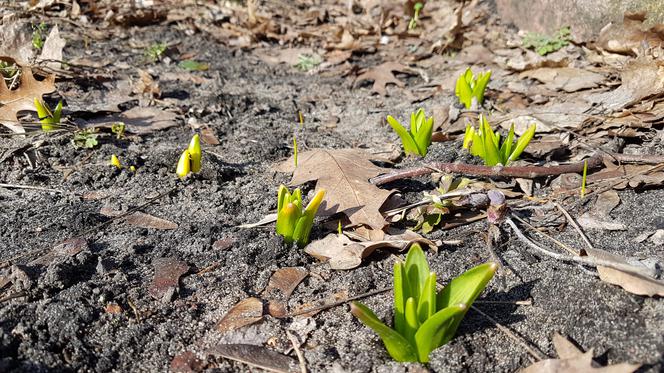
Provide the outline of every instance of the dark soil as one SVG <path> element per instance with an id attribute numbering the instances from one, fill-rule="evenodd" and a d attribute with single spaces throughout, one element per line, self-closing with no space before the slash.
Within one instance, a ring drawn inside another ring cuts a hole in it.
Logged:
<path id="1" fill-rule="evenodd" d="M 120 141 L 106 136 L 94 151 L 74 148 L 68 135 L 39 135 L 41 160 L 34 170 L 21 155 L 7 158 L 0 169 L 1 182 L 54 188 L 62 192 L 0 188 L 0 259 L 17 265 L 2 269 L 4 275 L 23 276 L 25 296 L 0 303 L 0 371 L 167 371 L 174 357 L 190 349 L 216 371 L 245 371 L 246 365 L 202 355 L 207 348 L 221 342 L 265 345 L 282 352 L 291 348 L 284 329 L 308 340 L 302 349 L 310 371 L 407 371 L 417 365 L 393 363 L 376 335 L 351 316 L 345 304 L 306 318 L 279 319 L 268 317 L 260 323 L 223 334 L 216 331 L 216 323 L 238 301 L 262 293 L 272 272 L 281 267 L 302 266 L 312 272 L 290 297 L 290 306 L 330 299 L 339 292 L 352 296 L 390 285 L 393 257 L 378 254 L 353 271 L 334 271 L 297 249 L 284 246 L 271 227 L 240 229 L 238 225 L 257 221 L 276 208 L 276 190 L 289 176 L 272 171 L 271 166 L 291 154 L 293 130 L 299 131 L 300 152 L 306 148 L 338 148 L 361 147 L 385 152 L 398 139 L 383 122 L 387 113 L 404 118 L 415 107 L 401 98 L 397 87 L 390 87 L 391 97 L 371 96 L 367 87 L 352 88 L 352 79 L 302 73 L 286 65 L 268 66 L 250 53 L 224 47 L 199 34 L 190 36 L 173 28 L 155 25 L 124 30 L 106 42 L 94 42 L 87 48 L 73 37 L 64 50 L 69 59 L 87 53 L 147 69 L 158 81 L 164 99 L 181 114 L 178 127 Z M 478 302 L 476 306 L 553 358 L 552 336 L 555 331 L 573 338 L 585 351 L 592 348 L 602 364 L 628 362 L 645 364 L 643 372 L 664 370 L 664 306 L 661 299 L 637 296 L 602 281 L 577 266 L 532 256 L 506 226 L 498 252 L 515 275 L 502 275 L 491 283 L 480 300 L 505 301 L 532 299 L 532 306 Z M 453 341 L 432 353 L 429 367 L 436 372 L 482 371 L 495 372 L 515 371 L 532 363 L 526 351 L 478 313 L 470 311 Z M 629 226 L 627 231 L 588 233 L 597 247 L 636 258 L 662 258 L 664 250 L 647 242 L 633 243 L 638 234 L 662 227 L 664 191 L 620 192 L 622 203 L 611 215 Z M 433 233 L 435 238 L 463 238 L 463 244 L 426 253 L 433 269 L 443 281 L 489 259 L 484 242 L 485 221 L 453 230 Z M 204 84 L 158 79 L 163 73 L 179 70 L 174 63 L 145 64 L 141 52 L 131 48 L 128 41 L 156 42 L 177 43 L 178 51 L 197 53 L 196 59 L 208 62 L 211 70 L 197 74 L 208 79 Z M 85 234 L 86 245 L 76 255 L 55 255 L 45 262 L 30 262 L 60 244 L 110 219 L 99 212 L 103 206 L 126 212 L 173 188 L 141 211 L 179 224 L 175 230 L 143 229 L 118 221 Z M 210 126 L 222 144 L 205 148 L 203 173 L 181 183 L 174 175 L 175 163 L 192 133 L 188 123 L 193 119 Z M 172 301 L 155 299 L 148 292 L 158 258 L 176 258 L 191 266 Z M 385 321 L 391 318 L 392 296 L 389 292 L 363 300 Z M 427 159 L 456 160 L 460 143 L 435 143 Z M 107 165 L 110 155 L 116 153 L 122 160 L 137 165 L 137 172 L 117 171 Z M 436 95 L 421 104 L 427 111 L 451 103 L 451 97 Z M 555 236 L 581 248 L 572 229 Z M 133 69 L 115 69 L 115 78 L 136 74 Z M 298 129 L 296 110 L 304 112 L 305 129 Z M 84 162 L 65 180 L 62 169 Z M 61 27 L 65 37 L 77 30 L 65 22 Z M 335 128 L 326 125 L 330 114 L 340 118 Z M 101 199 L 85 199 L 86 192 L 104 193 Z M 11 148 L 16 140 L 1 138 L 3 148 Z M 105 310 L 113 302 L 122 309 L 116 314 Z M 313 231 L 314 240 L 325 235 L 319 227 Z M 212 246 L 218 239 L 231 244 L 227 247 Z M 424 177 L 418 185 L 433 186 Z"/>

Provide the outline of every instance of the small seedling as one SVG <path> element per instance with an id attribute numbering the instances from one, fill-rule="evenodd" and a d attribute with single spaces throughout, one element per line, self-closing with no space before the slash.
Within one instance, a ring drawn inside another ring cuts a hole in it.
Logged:
<path id="1" fill-rule="evenodd" d="M 416 2 L 413 7 L 414 14 L 410 21 L 408 26 L 408 30 L 412 30 L 415 29 L 419 20 L 419 15 L 424 5 L 422 2 Z"/>
<path id="2" fill-rule="evenodd" d="M 298 69 L 305 72 L 309 71 L 318 66 L 322 61 L 318 55 L 300 54 L 298 57 L 298 62 L 294 66 Z"/>
<path id="3" fill-rule="evenodd" d="M 58 128 L 61 120 L 62 106 L 62 101 L 59 101 L 54 111 L 51 110 L 46 103 L 42 102 L 37 98 L 34 98 L 34 103 L 38 116 L 43 131 L 50 131 Z"/>
<path id="4" fill-rule="evenodd" d="M 459 100 L 465 107 L 466 109 L 470 109 L 474 106 L 473 104 L 475 101 L 475 106 L 482 106 L 484 99 L 484 94 L 491 76 L 491 71 L 480 72 L 476 77 L 469 67 L 457 78 L 455 89 L 455 93 Z"/>
<path id="5" fill-rule="evenodd" d="M 286 243 L 290 245 L 294 242 L 301 248 L 305 246 L 309 241 L 309 237 L 313 224 L 314 218 L 319 207 L 323 200 L 325 193 L 325 189 L 320 189 L 306 207 L 302 209 L 302 201 L 301 190 L 298 188 L 291 194 L 287 187 L 280 185 L 278 192 L 278 200 L 276 230 L 277 234 L 283 236 Z"/>
<path id="6" fill-rule="evenodd" d="M 293 152 L 294 166 L 297 167 L 298 165 L 298 148 L 296 138 L 296 136 L 294 136 L 293 139 L 293 148 L 294 148 Z"/>
<path id="7" fill-rule="evenodd" d="M 582 182 L 580 196 L 582 200 L 585 196 L 586 192 L 587 170 L 588 162 L 587 160 L 584 160 L 583 174 L 582 178 Z"/>
<path id="8" fill-rule="evenodd" d="M 116 154 L 112 154 L 110 161 L 110 165 L 115 167 L 119 170 L 123 169 L 122 168 L 122 166 Z"/>
<path id="9" fill-rule="evenodd" d="M 476 131 L 469 123 L 466 127 L 466 131 L 464 137 L 463 148 L 469 149 L 471 154 L 482 158 L 487 166 L 501 165 L 506 166 L 511 162 L 517 160 L 534 136 L 536 129 L 536 125 L 532 124 L 518 140 L 514 142 L 515 133 L 513 123 L 506 139 L 500 145 L 500 134 L 495 133 L 484 116 L 480 114 L 479 119 L 480 128 Z"/>
<path id="10" fill-rule="evenodd" d="M 443 175 L 440 181 L 440 186 L 432 193 L 424 192 L 424 200 L 431 203 L 418 207 L 410 211 L 407 216 L 408 220 L 417 222 L 413 230 L 419 230 L 423 233 L 427 234 L 433 231 L 435 227 L 439 225 L 443 220 L 444 216 L 450 213 L 454 205 L 453 199 L 448 199 L 441 197 L 452 191 L 464 189 L 470 185 L 473 181 L 467 178 L 456 178 L 451 175 Z"/>
<path id="11" fill-rule="evenodd" d="M 571 38 L 571 32 L 569 27 L 563 27 L 552 36 L 531 32 L 524 36 L 522 42 L 524 48 L 532 48 L 539 54 L 543 56 L 556 51 L 568 45 Z"/>
<path id="12" fill-rule="evenodd" d="M 147 48 L 144 54 L 145 54 L 146 58 L 151 62 L 156 62 L 161 60 L 167 48 L 167 45 L 163 43 L 154 43 Z"/>
<path id="13" fill-rule="evenodd" d="M 430 271 L 426 257 L 418 244 L 412 244 L 405 262 L 398 261 L 394 265 L 393 283 L 394 295 L 394 329 L 387 326 L 367 307 L 359 302 L 352 302 L 351 313 L 380 336 L 390 356 L 399 362 L 428 362 L 430 352 L 451 340 L 467 311 L 477 297 L 484 289 L 493 276 L 497 268 L 497 264 L 492 262 L 486 263 L 470 269 L 454 279 L 438 293 L 436 289 L 436 274 Z"/>
<path id="14" fill-rule="evenodd" d="M 209 64 L 200 62 L 193 60 L 183 60 L 178 63 L 178 66 L 183 69 L 190 71 L 205 71 L 209 69 Z"/>
<path id="15" fill-rule="evenodd" d="M 126 127 L 124 122 L 116 122 L 112 124 L 111 128 L 111 132 L 115 134 L 116 135 L 116 139 L 121 139 L 124 135 Z"/>
<path id="16" fill-rule="evenodd" d="M 75 147 L 82 148 L 91 149 L 98 145 L 98 141 L 97 139 L 98 135 L 95 129 L 87 129 L 76 133 L 72 141 Z"/>
<path id="17" fill-rule="evenodd" d="M 184 179 L 190 173 L 196 173 L 200 172 L 202 160 L 202 154 L 200 144 L 200 136 L 196 133 L 192 138 L 187 149 L 182 153 L 177 165 L 176 172 L 177 176 L 181 179 Z"/>
<path id="18" fill-rule="evenodd" d="M 406 130 L 396 119 L 388 115 L 386 120 L 399 136 L 402 142 L 404 150 L 407 155 L 418 155 L 422 157 L 426 156 L 429 147 L 431 143 L 433 127 L 433 117 L 426 118 L 425 114 L 423 109 L 419 109 L 416 113 L 411 113 L 410 131 Z"/>
<path id="19" fill-rule="evenodd" d="M 16 63 L 8 63 L 10 62 L 0 60 L 0 76 L 4 79 L 8 89 L 12 90 L 18 85 L 19 81 L 20 73 L 20 69 Z"/>
<path id="20" fill-rule="evenodd" d="M 44 36 L 47 26 L 44 22 L 39 23 L 41 24 L 36 25 L 32 25 L 33 32 L 32 35 L 32 44 L 35 49 L 40 50 L 43 48 L 45 40 L 45 36 Z"/>

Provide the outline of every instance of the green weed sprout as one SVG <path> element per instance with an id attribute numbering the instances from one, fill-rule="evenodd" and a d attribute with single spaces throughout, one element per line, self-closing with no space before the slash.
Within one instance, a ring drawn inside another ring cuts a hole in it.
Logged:
<path id="1" fill-rule="evenodd" d="M 394 266 L 393 284 L 394 292 L 394 329 L 387 326 L 367 307 L 359 302 L 352 302 L 351 313 L 380 336 L 390 356 L 399 362 L 428 362 L 430 352 L 451 340 L 466 312 L 491 279 L 498 267 L 496 263 L 489 262 L 470 269 L 454 279 L 440 291 L 436 292 L 436 274 L 430 271 L 425 255 L 418 244 L 412 244 L 405 262 L 396 262 Z"/>
<path id="2" fill-rule="evenodd" d="M 200 172 L 202 160 L 202 155 L 200 143 L 200 138 L 199 134 L 194 134 L 187 149 L 183 151 L 177 165 L 176 172 L 177 176 L 181 179 L 183 179 L 190 173 L 196 173 Z"/>
<path id="3" fill-rule="evenodd" d="M 97 141 L 98 134 L 96 129 L 92 128 L 93 129 L 87 129 L 77 132 L 72 140 L 73 145 L 78 148 L 91 149 L 98 145 L 98 139 Z"/>
<path id="4" fill-rule="evenodd" d="M 290 245 L 295 241 L 300 248 L 305 246 L 308 242 L 313 223 L 314 218 L 319 207 L 323 200 L 325 193 L 325 189 L 320 189 L 309 203 L 303 211 L 301 191 L 298 187 L 291 194 L 287 187 L 280 185 L 278 192 L 278 200 L 276 230 L 277 234 L 283 236 L 286 243 Z"/>
<path id="5" fill-rule="evenodd" d="M 408 30 L 412 30 L 416 28 L 420 13 L 424 5 L 422 2 L 416 2 L 413 7 L 413 12 L 414 12 L 413 16 L 410 21 L 408 26 Z"/>
<path id="6" fill-rule="evenodd" d="M 110 165 L 115 167 L 119 170 L 123 169 L 120 161 L 116 154 L 112 154 L 111 157 L 110 161 Z"/>
<path id="7" fill-rule="evenodd" d="M 459 100 L 464 105 L 466 109 L 470 109 L 473 105 L 473 99 L 479 107 L 483 104 L 485 91 L 491 76 L 491 71 L 482 72 L 475 76 L 469 67 L 457 78 L 455 89 L 455 93 Z"/>
<path id="8" fill-rule="evenodd" d="M 144 53 L 145 57 L 151 62 L 156 62 L 161 60 L 163 56 L 167 49 L 167 45 L 163 43 L 159 42 L 151 45 L 147 48 Z"/>
<path id="9" fill-rule="evenodd" d="M 506 166 L 511 162 L 517 160 L 534 136 L 536 129 L 536 125 L 532 124 L 520 138 L 515 142 L 514 124 L 513 123 L 507 137 L 500 145 L 500 134 L 495 133 L 484 116 L 480 114 L 479 119 L 480 128 L 476 131 L 469 123 L 466 127 L 463 144 L 463 148 L 468 149 L 472 155 L 481 157 L 487 166 L 501 165 Z"/>
<path id="10" fill-rule="evenodd" d="M 43 48 L 45 42 L 45 38 L 44 34 L 46 30 L 47 26 L 44 22 L 39 23 L 41 24 L 36 25 L 32 25 L 33 32 L 32 35 L 32 44 L 35 49 L 40 50 Z"/>
<path id="11" fill-rule="evenodd" d="M 571 31 L 569 27 L 563 27 L 552 36 L 549 36 L 542 34 L 532 32 L 528 33 L 523 37 L 522 42 L 524 48 L 532 48 L 539 54 L 543 56 L 556 51 L 568 45 L 571 38 Z"/>
<path id="12" fill-rule="evenodd" d="M 418 155 L 422 157 L 426 156 L 429 147 L 431 143 L 433 127 L 433 117 L 426 118 L 425 113 L 423 109 L 419 109 L 416 113 L 411 113 L 410 132 L 394 118 L 388 115 L 387 120 L 389 124 L 399 136 L 402 142 L 406 154 Z"/>
<path id="13" fill-rule="evenodd" d="M 61 119 L 62 107 L 62 101 L 60 100 L 56 107 L 52 112 L 46 103 L 41 102 L 38 98 L 34 98 L 34 102 L 40 123 L 43 131 L 50 131 L 56 129 L 60 123 Z"/>
<path id="14" fill-rule="evenodd" d="M 587 172 L 588 164 L 587 160 L 584 160 L 584 165 L 583 169 L 582 182 L 580 196 L 582 200 L 585 196 L 586 192 L 586 190 Z"/>

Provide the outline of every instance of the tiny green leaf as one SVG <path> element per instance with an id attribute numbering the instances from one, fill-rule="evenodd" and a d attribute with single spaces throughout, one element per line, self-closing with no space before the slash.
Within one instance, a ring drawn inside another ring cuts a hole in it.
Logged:
<path id="1" fill-rule="evenodd" d="M 400 334 L 386 325 L 366 306 L 359 302 L 351 302 L 351 313 L 363 323 L 375 331 L 381 338 L 391 357 L 400 362 L 413 362 L 417 361 L 417 353 L 415 347 L 406 339 Z"/>
<path id="2" fill-rule="evenodd" d="M 419 155 L 419 149 L 411 133 L 406 130 L 396 119 L 388 115 L 387 120 L 390 125 L 393 129 L 399 136 L 401 140 L 406 154 L 412 154 Z"/>
<path id="3" fill-rule="evenodd" d="M 440 310 L 421 325 L 415 336 L 415 341 L 417 347 L 419 362 L 429 362 L 428 354 L 433 350 L 449 341 L 454 334 L 449 332 L 449 328 L 457 319 L 460 320 L 467 308 L 464 304 L 457 304 Z"/>
<path id="4" fill-rule="evenodd" d="M 518 158 L 525 149 L 530 142 L 534 136 L 536 129 L 536 124 L 532 124 L 526 131 L 517 141 L 513 151 L 510 155 L 508 160 L 509 162 L 517 160 Z"/>
<path id="5" fill-rule="evenodd" d="M 407 295 L 407 285 L 404 281 L 405 277 L 404 272 L 404 263 L 398 260 L 394 265 L 393 281 L 394 297 L 394 326 L 397 332 L 404 335 L 405 329 L 405 302 L 407 298 L 403 298 L 406 293 Z"/>
<path id="6" fill-rule="evenodd" d="M 409 282 L 412 296 L 418 297 L 421 292 L 430 273 L 428 263 L 425 255 L 421 247 L 418 243 L 414 243 L 411 247 L 407 255 L 405 265 L 405 273 Z"/>

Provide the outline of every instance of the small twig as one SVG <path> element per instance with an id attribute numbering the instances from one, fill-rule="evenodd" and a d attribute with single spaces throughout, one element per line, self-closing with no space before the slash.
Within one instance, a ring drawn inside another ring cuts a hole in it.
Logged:
<path id="1" fill-rule="evenodd" d="M 127 298 L 127 302 L 130 307 L 133 311 L 136 319 L 140 324 L 141 320 L 140 314 L 136 306 L 132 300 L 130 299 L 132 298 Z"/>
<path id="2" fill-rule="evenodd" d="M 331 308 L 356 300 L 368 297 L 382 293 L 392 290 L 392 287 L 387 287 L 358 295 L 351 297 L 345 299 L 340 301 L 337 301 L 319 306 L 297 311 L 292 313 L 287 314 L 284 318 L 297 316 L 305 314 L 317 312 Z"/>
<path id="3" fill-rule="evenodd" d="M 376 185 L 380 185 L 402 179 L 415 177 L 429 174 L 436 170 L 441 170 L 448 173 L 455 173 L 470 176 L 509 177 L 515 177 L 531 179 L 540 177 L 551 176 L 555 176 L 567 173 L 578 173 L 582 172 L 584 165 L 584 161 L 569 164 L 554 166 L 515 166 L 511 167 L 474 165 L 461 163 L 450 163 L 436 162 L 426 166 L 403 170 L 399 170 L 372 178 L 370 182 Z M 602 155 L 596 154 L 588 160 L 588 168 L 591 169 L 602 167 Z"/>
<path id="4" fill-rule="evenodd" d="M 195 273 L 195 275 L 201 275 L 209 272 L 221 266 L 221 263 L 217 262 L 216 262 L 206 267 Z"/>
<path id="5" fill-rule="evenodd" d="M 66 193 L 62 190 L 54 189 L 50 188 L 35 186 L 25 185 L 0 183 L 0 187 L 11 189 L 22 189 L 33 190 L 51 192 L 63 194 Z"/>
<path id="6" fill-rule="evenodd" d="M 2 298 L 0 298 L 0 303 L 3 303 L 7 301 L 25 296 L 27 296 L 27 294 L 25 291 L 21 291 L 14 294 L 9 295 Z"/>
<path id="7" fill-rule="evenodd" d="M 546 355 L 536 350 L 523 338 L 511 331 L 508 327 L 504 326 L 490 316 L 473 306 L 471 306 L 472 309 L 493 323 L 505 334 L 510 338 L 522 346 L 529 353 L 531 357 L 535 359 L 534 362 L 539 361 L 547 357 Z"/>
<path id="8" fill-rule="evenodd" d="M 590 249 L 594 249 L 593 245 L 592 244 L 587 237 L 581 228 L 567 211 L 559 204 L 555 202 L 554 203 L 554 204 L 565 216 L 568 221 L 575 229 L 579 234 L 586 244 Z"/>
<path id="9" fill-rule="evenodd" d="M 301 373 L 307 373 L 306 362 L 305 363 L 304 357 L 299 347 L 299 341 L 296 340 L 295 336 L 294 336 L 287 330 L 286 329 L 286 334 L 290 340 L 292 344 L 294 350 L 298 358 Z"/>
<path id="10" fill-rule="evenodd" d="M 524 235 L 523 233 L 509 217 L 505 221 L 514 231 L 519 239 L 525 243 L 530 247 L 540 253 L 560 261 L 567 262 L 573 262 L 594 267 L 600 266 L 614 269 L 625 272 L 651 280 L 653 280 L 652 277 L 640 271 L 632 265 L 619 263 L 618 262 L 603 260 L 598 258 L 588 259 L 578 256 L 568 256 L 552 252 L 536 244 Z"/>
<path id="11" fill-rule="evenodd" d="M 523 219 L 516 215 L 512 214 L 512 217 L 520 222 L 520 223 L 525 225 L 529 229 L 539 234 L 548 239 L 560 247 L 568 252 L 573 255 L 579 255 L 579 252 L 560 241 L 540 230 L 535 227 Z"/>
<path id="12" fill-rule="evenodd" d="M 525 299 L 527 300 L 507 301 L 503 301 L 481 300 L 476 300 L 475 299 L 474 304 L 506 304 L 522 306 L 532 306 L 532 299 Z"/>

